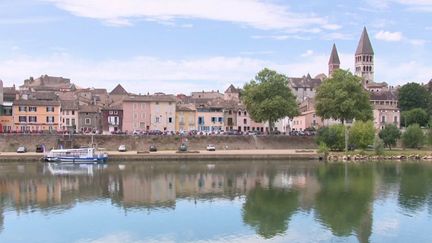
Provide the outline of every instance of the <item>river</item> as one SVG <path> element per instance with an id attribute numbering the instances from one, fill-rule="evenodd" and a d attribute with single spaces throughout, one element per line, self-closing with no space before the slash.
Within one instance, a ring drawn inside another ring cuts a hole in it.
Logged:
<path id="1" fill-rule="evenodd" d="M 244 162 L 166 162 L 149 163 L 139 162 L 109 163 L 105 165 L 85 166 L 63 166 L 39 163 L 0 163 L 0 242 L 186 242 L 432 242 L 432 175 L 432 164 L 424 162 L 393 162 L 350 164 L 327 164 L 316 162 L 284 162 L 266 161 Z"/>

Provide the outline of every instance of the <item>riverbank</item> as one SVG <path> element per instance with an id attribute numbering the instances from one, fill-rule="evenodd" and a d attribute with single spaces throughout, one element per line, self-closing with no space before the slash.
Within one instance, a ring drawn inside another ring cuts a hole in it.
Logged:
<path id="1" fill-rule="evenodd" d="M 315 150 L 292 150 L 287 149 L 283 150 L 225 150 L 215 151 L 193 150 L 181 153 L 173 150 L 153 152 L 143 151 L 130 151 L 126 152 L 108 151 L 107 152 L 109 156 L 109 162 L 136 161 L 200 161 L 205 160 L 210 161 L 214 161 L 259 160 L 318 160 L 320 156 Z M 22 154 L 11 152 L 2 152 L 0 155 L 0 162 L 14 162 L 18 161 L 23 162 L 35 162 L 40 161 L 44 154 L 30 152 Z"/>
<path id="2" fill-rule="evenodd" d="M 426 149 L 428 150 L 409 149 L 403 150 L 405 149 L 395 149 L 393 150 L 385 150 L 382 155 L 378 155 L 373 151 L 351 151 L 347 153 L 343 152 L 330 152 L 327 157 L 327 161 L 378 161 L 393 160 L 397 161 L 408 160 L 417 160 L 432 161 L 432 150 Z"/>

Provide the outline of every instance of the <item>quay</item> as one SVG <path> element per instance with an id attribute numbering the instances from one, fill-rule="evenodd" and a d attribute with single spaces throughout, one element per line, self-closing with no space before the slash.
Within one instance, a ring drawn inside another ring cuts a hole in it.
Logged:
<path id="1" fill-rule="evenodd" d="M 305 150 L 283 149 L 279 149 L 277 150 L 237 150 L 201 151 L 178 152 L 173 150 L 153 152 L 143 151 L 129 151 L 125 152 L 107 151 L 109 158 L 107 163 L 113 163 L 127 161 L 205 161 L 212 161 L 261 160 L 319 160 L 319 155 L 316 150 Z M 39 153 L 29 152 L 20 154 L 13 152 L 0 152 L 0 162 L 35 162 L 40 161 L 44 154 Z"/>

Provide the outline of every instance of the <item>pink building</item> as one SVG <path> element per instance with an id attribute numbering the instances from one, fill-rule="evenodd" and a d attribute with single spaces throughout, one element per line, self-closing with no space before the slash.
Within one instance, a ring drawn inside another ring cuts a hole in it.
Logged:
<path id="1" fill-rule="evenodd" d="M 155 95 L 135 95 L 129 96 L 123 100 L 123 131 L 133 132 L 135 130 L 146 131 L 150 130 L 171 131 L 175 131 L 175 113 L 176 99 L 174 95 L 157 94 Z"/>
<path id="2" fill-rule="evenodd" d="M 238 131 L 244 131 L 242 132 L 249 131 L 254 131 L 267 132 L 268 130 L 268 125 L 267 123 L 255 122 L 254 120 L 250 118 L 249 114 L 246 110 L 245 108 L 240 108 L 237 112 L 237 125 Z"/>
<path id="3" fill-rule="evenodd" d="M 130 133 L 136 130 L 144 131 L 146 130 L 150 130 L 151 117 L 150 100 L 148 96 L 129 96 L 123 100 L 123 130 Z"/>
<path id="4" fill-rule="evenodd" d="M 315 128 L 315 129 L 323 125 L 322 120 L 321 118 L 316 115 L 315 110 L 316 109 L 313 109 L 308 111 L 302 112 L 300 116 L 294 117 L 292 121 L 292 130 L 300 131 L 304 131 L 307 128 Z"/>

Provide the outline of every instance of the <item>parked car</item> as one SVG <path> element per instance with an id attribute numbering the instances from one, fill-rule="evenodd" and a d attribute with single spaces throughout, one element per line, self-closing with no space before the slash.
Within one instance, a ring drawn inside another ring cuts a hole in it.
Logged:
<path id="1" fill-rule="evenodd" d="M 187 145 L 183 143 L 179 146 L 178 150 L 181 152 L 186 152 L 187 150 Z"/>
<path id="2" fill-rule="evenodd" d="M 119 146 L 118 151 L 121 152 L 126 152 L 127 150 L 125 145 L 123 144 Z"/>
<path id="3" fill-rule="evenodd" d="M 16 152 L 19 153 L 26 153 L 27 151 L 26 147 L 22 146 L 18 147 L 18 148 Z"/>
<path id="4" fill-rule="evenodd" d="M 152 152 L 156 152 L 157 151 L 157 147 L 154 145 L 150 145 L 149 147 L 149 151 Z"/>
<path id="5" fill-rule="evenodd" d="M 44 151 L 44 146 L 39 144 L 40 145 L 36 145 L 36 147 L 35 152 L 38 153 L 43 153 Z"/>
<path id="6" fill-rule="evenodd" d="M 216 149 L 214 145 L 212 144 L 208 144 L 206 148 L 207 151 L 215 151 Z"/>

